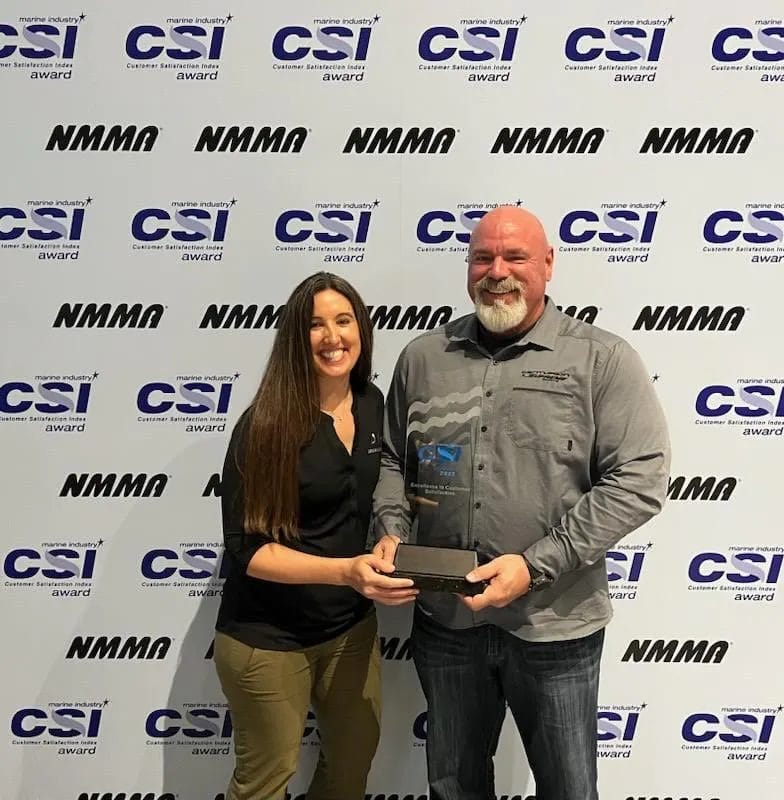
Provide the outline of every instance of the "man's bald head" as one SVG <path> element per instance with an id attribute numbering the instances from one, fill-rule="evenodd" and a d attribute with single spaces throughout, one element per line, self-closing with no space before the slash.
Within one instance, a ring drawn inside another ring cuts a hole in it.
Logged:
<path id="1" fill-rule="evenodd" d="M 485 231 L 512 228 L 527 236 L 530 241 L 539 243 L 543 246 L 547 247 L 547 236 L 541 222 L 535 214 L 523 208 L 512 206 L 500 206 L 490 211 L 482 217 L 474 228 L 471 237 L 471 244 L 475 241 L 476 237 L 485 235 Z"/>

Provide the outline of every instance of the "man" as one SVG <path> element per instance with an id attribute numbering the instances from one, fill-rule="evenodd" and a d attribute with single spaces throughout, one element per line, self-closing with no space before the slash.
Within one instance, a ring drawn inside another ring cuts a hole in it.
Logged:
<path id="1" fill-rule="evenodd" d="M 379 540 L 374 551 L 391 560 L 398 542 L 408 538 L 413 515 L 416 543 L 475 549 L 481 565 L 466 577 L 473 582 L 486 581 L 484 591 L 472 597 L 421 591 L 415 608 L 412 636 L 413 658 L 428 705 L 427 765 L 431 800 L 487 800 L 494 797 L 493 759 L 507 703 L 521 736 L 537 787 L 537 800 L 595 800 L 598 679 L 604 629 L 611 616 L 604 554 L 620 540 L 660 511 L 667 492 L 669 445 L 664 417 L 643 364 L 631 346 L 617 336 L 562 314 L 544 292 L 552 274 L 554 254 L 538 218 L 523 209 L 503 206 L 486 214 L 474 229 L 469 246 L 467 287 L 476 311 L 419 337 L 403 349 L 388 392 L 382 474 L 374 500 Z M 425 451 L 424 480 L 415 473 Z"/>

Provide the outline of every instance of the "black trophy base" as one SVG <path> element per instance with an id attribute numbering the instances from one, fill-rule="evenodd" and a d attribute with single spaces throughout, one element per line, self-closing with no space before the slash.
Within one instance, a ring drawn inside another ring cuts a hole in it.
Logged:
<path id="1" fill-rule="evenodd" d="M 464 576 L 477 567 L 477 553 L 472 550 L 406 544 L 402 543 L 397 546 L 394 562 L 396 568 L 392 576 L 398 578 L 408 578 L 414 581 L 414 586 L 421 590 L 447 592 L 470 596 L 481 593 L 487 585 L 483 582 L 469 583 Z"/>

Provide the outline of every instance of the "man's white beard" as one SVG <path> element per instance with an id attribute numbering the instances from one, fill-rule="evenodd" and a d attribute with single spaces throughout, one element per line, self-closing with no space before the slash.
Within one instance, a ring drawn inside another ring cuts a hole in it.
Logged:
<path id="1" fill-rule="evenodd" d="M 520 325 L 526 317 L 528 312 L 528 307 L 522 292 L 522 286 L 518 284 L 508 289 L 518 289 L 519 299 L 511 304 L 507 304 L 500 300 L 495 301 L 492 305 L 486 305 L 481 300 L 481 289 L 486 288 L 508 288 L 500 284 L 489 286 L 490 282 L 486 278 L 476 284 L 475 312 L 479 320 L 486 329 L 493 333 L 503 333 L 513 329 Z"/>

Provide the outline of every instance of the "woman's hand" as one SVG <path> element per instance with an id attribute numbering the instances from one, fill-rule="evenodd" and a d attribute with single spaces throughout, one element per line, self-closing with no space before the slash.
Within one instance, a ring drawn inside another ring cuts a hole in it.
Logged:
<path id="1" fill-rule="evenodd" d="M 413 581 L 406 578 L 387 577 L 389 573 L 393 573 L 395 568 L 392 561 L 377 555 L 374 550 L 373 554 L 361 555 L 347 560 L 346 565 L 345 582 L 365 597 L 380 603 L 393 606 L 406 604 L 414 600 L 419 591 L 413 587 Z"/>

